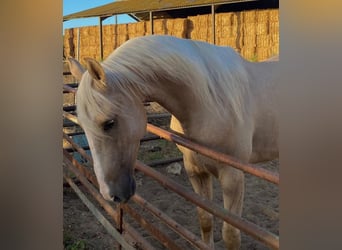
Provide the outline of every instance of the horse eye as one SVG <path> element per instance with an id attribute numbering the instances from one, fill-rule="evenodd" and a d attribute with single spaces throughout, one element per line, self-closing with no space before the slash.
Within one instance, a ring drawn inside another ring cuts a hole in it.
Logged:
<path id="1" fill-rule="evenodd" d="M 106 131 L 107 131 L 113 128 L 113 127 L 116 123 L 116 120 L 112 119 L 113 120 L 109 120 L 103 123 L 103 130 Z"/>

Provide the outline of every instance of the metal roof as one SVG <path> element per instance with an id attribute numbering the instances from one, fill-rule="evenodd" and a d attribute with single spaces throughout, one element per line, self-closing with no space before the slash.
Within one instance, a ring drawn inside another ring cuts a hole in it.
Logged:
<path id="1" fill-rule="evenodd" d="M 63 17 L 63 21 L 79 18 L 96 17 L 103 17 L 115 15 L 120 14 L 131 14 L 144 13 L 152 11 L 163 11 L 183 8 L 187 8 L 203 6 L 215 5 L 231 3 L 244 2 L 249 2 L 254 0 L 196 0 L 151 0 L 147 1 L 137 0 L 121 0 L 101 6 L 71 14 L 67 15 Z"/>

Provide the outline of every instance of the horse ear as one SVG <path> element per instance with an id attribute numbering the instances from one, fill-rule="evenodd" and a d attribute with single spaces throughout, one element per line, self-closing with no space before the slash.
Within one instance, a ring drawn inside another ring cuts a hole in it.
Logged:
<path id="1" fill-rule="evenodd" d="M 71 74 L 75 77 L 77 81 L 81 81 L 82 76 L 85 71 L 85 70 L 82 66 L 76 59 L 69 57 L 68 59 L 69 67 Z"/>
<path id="2" fill-rule="evenodd" d="M 85 58 L 84 60 L 86 61 L 87 65 L 87 69 L 92 78 L 95 80 L 94 84 L 95 84 L 97 88 L 102 89 L 105 87 L 106 87 L 106 80 L 105 73 L 100 63 L 97 61 L 91 58 Z"/>

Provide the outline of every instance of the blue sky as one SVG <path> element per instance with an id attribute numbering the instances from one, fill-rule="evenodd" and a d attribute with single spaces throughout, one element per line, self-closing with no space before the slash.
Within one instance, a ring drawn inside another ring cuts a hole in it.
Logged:
<path id="1" fill-rule="evenodd" d="M 107 4 L 107 3 L 116 2 L 112 0 L 63 0 L 63 16 L 66 15 L 77 12 Z M 74 19 L 69 21 L 63 22 L 63 31 L 67 28 L 87 26 L 98 25 L 99 21 L 100 20 L 96 17 L 94 18 L 88 18 Z M 134 19 L 131 18 L 127 15 L 118 15 L 118 23 L 125 23 L 134 22 Z M 110 17 L 103 21 L 103 24 L 113 24 L 115 21 L 114 17 Z"/>

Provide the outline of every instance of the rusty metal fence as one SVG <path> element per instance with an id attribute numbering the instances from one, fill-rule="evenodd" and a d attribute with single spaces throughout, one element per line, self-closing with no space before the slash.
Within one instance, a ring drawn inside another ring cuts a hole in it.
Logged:
<path id="1" fill-rule="evenodd" d="M 131 202 L 124 204 L 114 204 L 104 200 L 98 190 L 98 184 L 92 169 L 92 157 L 85 151 L 89 148 L 80 145 L 73 140 L 73 136 L 83 133 L 82 131 L 68 134 L 63 132 L 63 139 L 71 145 L 72 150 L 63 149 L 63 158 L 64 178 L 77 195 L 104 227 L 110 235 L 114 237 L 118 245 L 118 249 L 155 249 L 155 247 L 132 226 L 124 217 L 124 215 L 128 216 L 146 230 L 150 235 L 167 249 L 181 249 L 169 235 L 152 223 L 149 223 L 147 219 L 139 212 L 143 210 L 153 216 L 186 241 L 195 249 L 211 249 L 199 237 L 187 229 L 142 197 L 136 194 L 131 198 Z M 175 193 L 197 206 L 202 208 L 217 217 L 239 229 L 262 243 L 272 249 L 279 249 L 279 237 L 268 231 L 246 220 L 231 213 L 220 206 L 203 198 L 192 191 L 163 175 L 154 169 L 138 161 L 134 169 L 156 180 L 159 184 Z M 162 129 L 151 124 L 147 124 L 147 131 L 156 135 L 145 140 L 162 138 L 186 147 L 197 152 L 209 157 L 228 164 L 231 166 L 266 180 L 279 186 L 279 174 L 271 172 L 252 164 L 245 164 L 230 156 L 216 152 L 204 146 L 193 142 L 184 137 Z M 88 199 L 86 194 L 75 184 L 75 177 L 80 182 L 87 191 L 88 195 L 91 195 L 106 212 L 112 221 L 102 215 L 98 208 Z M 64 120 L 78 125 L 77 117 L 72 113 L 75 107 L 64 107 Z M 77 84 L 71 85 L 64 85 L 63 93 L 76 93 Z M 83 157 L 87 164 L 84 164 L 74 158 L 70 152 L 76 152 Z M 70 177 L 72 172 L 73 179 Z"/>

